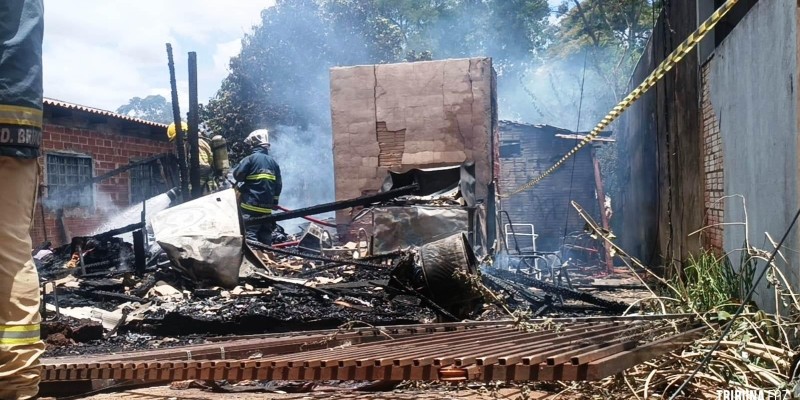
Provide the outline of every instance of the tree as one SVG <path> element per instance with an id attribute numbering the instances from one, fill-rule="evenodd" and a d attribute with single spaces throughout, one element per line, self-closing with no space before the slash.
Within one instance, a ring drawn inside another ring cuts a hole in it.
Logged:
<path id="1" fill-rule="evenodd" d="M 253 129 L 280 125 L 302 127 L 313 125 L 329 126 L 329 68 L 335 66 L 397 61 L 401 53 L 399 32 L 392 24 L 378 16 L 372 0 L 279 0 L 275 6 L 263 11 L 261 25 L 243 39 L 241 53 L 230 61 L 231 72 L 216 95 L 204 109 L 204 117 L 212 128 L 227 135 L 234 140 L 241 138 Z"/>
<path id="2" fill-rule="evenodd" d="M 565 110 L 576 110 L 580 101 L 580 81 L 586 80 L 582 98 L 595 100 L 583 103 L 582 129 L 587 129 L 596 123 L 617 103 L 627 94 L 630 76 L 645 48 L 653 28 L 659 4 L 652 0 L 568 0 L 559 7 L 563 17 L 559 24 L 555 39 L 549 50 L 552 65 L 559 65 L 548 72 L 550 83 L 559 82 L 560 91 L 553 91 L 558 95 L 553 97 L 558 105 L 550 109 Z M 615 142 L 601 147 L 597 154 L 606 188 L 611 197 L 618 195 L 622 183 L 619 176 L 619 161 Z"/>
<path id="3" fill-rule="evenodd" d="M 121 106 L 115 111 L 119 114 L 142 119 L 154 122 L 168 124 L 173 122 L 172 106 L 171 102 L 168 102 L 162 95 L 150 95 L 144 98 L 134 97 L 126 104 Z"/>
<path id="4" fill-rule="evenodd" d="M 562 4 L 562 10 L 572 3 L 573 7 L 569 9 L 560 24 L 560 28 L 552 52 L 557 58 L 567 58 L 588 52 L 592 68 L 597 75 L 606 81 L 610 94 L 614 101 L 619 101 L 625 93 L 630 75 L 643 51 L 652 31 L 654 21 L 656 5 L 653 0 L 571 0 Z"/>
<path id="5" fill-rule="evenodd" d="M 505 88 L 515 88 L 527 67 L 542 55 L 554 32 L 548 21 L 549 9 L 546 0 L 279 0 L 275 6 L 262 12 L 262 21 L 255 31 L 244 38 L 241 53 L 232 59 L 230 65 L 231 72 L 216 95 L 204 109 L 204 117 L 214 129 L 227 134 L 233 141 L 255 128 L 283 125 L 288 126 L 329 125 L 329 67 L 336 66 L 426 60 L 485 55 L 494 57 L 501 95 L 501 106 L 517 104 L 510 98 L 506 102 L 502 97 Z"/>

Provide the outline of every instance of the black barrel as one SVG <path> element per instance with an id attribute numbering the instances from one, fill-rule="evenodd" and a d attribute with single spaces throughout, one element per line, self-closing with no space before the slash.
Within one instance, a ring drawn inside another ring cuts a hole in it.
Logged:
<path id="1" fill-rule="evenodd" d="M 459 270 L 469 275 L 476 275 L 478 271 L 478 262 L 465 233 L 462 232 L 437 241 L 426 244 L 419 248 L 420 262 L 429 297 L 439 305 L 447 309 L 459 308 L 472 304 L 481 297 L 480 291 L 470 285 L 466 281 L 455 276 L 455 272 Z"/>

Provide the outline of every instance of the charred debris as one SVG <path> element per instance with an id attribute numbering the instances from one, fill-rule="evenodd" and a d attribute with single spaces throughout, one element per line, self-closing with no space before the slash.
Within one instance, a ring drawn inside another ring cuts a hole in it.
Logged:
<path id="1" fill-rule="evenodd" d="M 413 171 L 388 177 L 381 191 L 373 195 L 275 214 L 270 217 L 279 224 L 271 245 L 243 241 L 233 189 L 223 190 L 158 212 L 132 224 L 90 237 L 76 237 L 68 244 L 52 249 L 46 244 L 33 252 L 40 274 L 43 297 L 44 336 L 50 355 L 82 354 L 183 345 L 205 341 L 207 337 L 335 328 L 349 324 L 376 325 L 413 324 L 463 320 L 508 318 L 507 306 L 536 316 L 622 313 L 629 305 L 609 300 L 577 288 L 581 283 L 592 282 L 592 277 L 552 278 L 547 258 L 488 254 L 471 219 L 455 229 L 442 222 L 456 210 L 470 210 L 470 195 L 462 186 L 469 165 L 446 169 Z M 372 236 L 360 228 L 355 241 L 342 243 L 332 220 L 318 220 L 311 215 L 348 208 L 360 211 L 356 214 L 383 213 L 373 217 Z M 429 216 L 413 229 L 399 231 L 380 224 L 393 224 L 421 206 Z M 294 218 L 307 218 L 314 221 L 302 225 L 299 233 L 285 232 L 279 222 Z M 174 190 L 169 196 L 175 203 L 179 202 Z"/>

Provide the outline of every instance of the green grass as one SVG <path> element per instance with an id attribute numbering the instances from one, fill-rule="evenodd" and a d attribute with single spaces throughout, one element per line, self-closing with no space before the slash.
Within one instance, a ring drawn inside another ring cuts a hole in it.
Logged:
<path id="1" fill-rule="evenodd" d="M 684 300 L 693 311 L 702 312 L 716 310 L 730 312 L 736 309 L 752 286 L 756 263 L 756 260 L 744 253 L 739 272 L 735 270 L 727 256 L 718 256 L 709 251 L 704 251 L 698 255 L 690 257 L 683 269 L 683 274 L 674 274 L 672 285 L 678 291 L 677 296 Z"/>

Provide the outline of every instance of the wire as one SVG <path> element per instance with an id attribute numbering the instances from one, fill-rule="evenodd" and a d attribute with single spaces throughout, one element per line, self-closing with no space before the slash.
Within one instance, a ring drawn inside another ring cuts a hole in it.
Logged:
<path id="1" fill-rule="evenodd" d="M 691 374 L 672 395 L 668 400 L 673 400 L 684 388 L 687 384 L 703 367 L 709 363 L 714 353 L 719 347 L 724 338 L 730 331 L 735 321 L 741 314 L 746 306 L 750 301 L 758 285 L 763 278 L 780 249 L 788 237 L 792 229 L 800 216 L 800 210 L 799 208 L 792 221 L 780 241 L 775 248 L 768 259 L 765 266 L 760 273 L 758 277 L 752 285 L 746 297 L 741 303 L 729 322 L 726 325 L 718 339 L 700 363 Z"/>
<path id="2" fill-rule="evenodd" d="M 580 129 L 581 116 L 584 93 L 584 88 L 586 72 L 588 50 L 585 49 L 581 84 L 580 87 L 580 93 L 575 134 L 575 144 L 579 144 L 577 133 Z M 568 201 L 571 201 L 572 191 L 577 158 L 573 158 L 568 195 Z M 562 237 L 562 245 L 564 244 L 568 231 L 569 219 L 570 213 L 566 211 L 565 216 L 564 233 Z"/>

